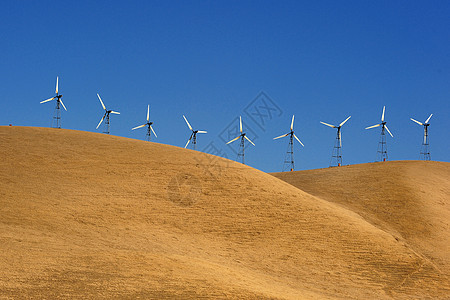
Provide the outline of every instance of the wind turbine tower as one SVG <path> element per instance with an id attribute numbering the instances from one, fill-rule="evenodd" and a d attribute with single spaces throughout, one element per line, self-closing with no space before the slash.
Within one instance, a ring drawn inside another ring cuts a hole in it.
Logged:
<path id="1" fill-rule="evenodd" d="M 381 126 L 382 127 L 379 144 L 378 143 L 377 157 L 378 161 L 386 161 L 388 158 L 386 140 L 386 135 L 385 131 L 386 131 L 393 137 L 392 133 L 391 133 L 386 124 L 385 117 L 384 119 L 385 113 L 385 107 L 384 105 L 381 119 L 381 123 L 366 128 L 364 129 L 369 129 Z"/>
<path id="2" fill-rule="evenodd" d="M 65 110 L 67 111 L 67 110 L 63 102 L 62 101 L 62 95 L 58 93 L 58 86 L 59 80 L 57 76 L 56 86 L 56 90 L 55 91 L 56 95 L 53 97 L 42 101 L 39 103 L 44 103 L 56 99 L 56 105 L 53 118 L 52 126 L 55 128 L 61 128 L 61 113 L 60 106 L 62 105 Z"/>
<path id="3" fill-rule="evenodd" d="M 192 149 L 195 150 L 196 150 L 197 138 L 197 133 L 207 133 L 207 131 L 199 130 L 193 130 L 192 126 L 190 124 L 185 116 L 183 114 L 183 117 L 185 121 L 188 126 L 188 127 L 192 132 L 184 148 L 186 148 L 192 139 Z"/>
<path id="4" fill-rule="evenodd" d="M 146 135 L 147 141 L 151 142 L 151 132 L 152 134 L 152 131 L 156 138 L 157 136 L 152 126 L 153 122 L 150 122 L 149 119 L 149 106 L 148 104 L 147 117 L 147 122 L 145 124 L 132 128 L 132 130 L 138 129 L 143 127 L 148 126 Z"/>
<path id="5" fill-rule="evenodd" d="M 105 111 L 105 113 L 100 121 L 97 126 L 96 129 L 100 126 L 104 119 L 105 121 L 105 131 L 102 133 L 109 134 L 110 132 L 110 113 L 115 114 L 120 114 L 120 112 L 113 111 L 111 110 L 107 110 L 101 98 L 97 92 L 97 95 L 100 101 L 102 106 Z"/>
<path id="6" fill-rule="evenodd" d="M 291 123 L 290 132 L 287 133 L 277 137 L 273 138 L 274 140 L 288 136 L 289 136 L 289 144 L 287 149 L 285 158 L 282 171 L 284 172 L 287 169 L 291 170 L 289 171 L 294 171 L 295 167 L 294 162 L 294 137 L 303 147 L 304 145 L 294 133 L 293 127 L 294 123 L 294 115 L 293 115 Z"/>
<path id="7" fill-rule="evenodd" d="M 427 120 L 423 123 L 420 122 L 412 118 L 410 118 L 412 121 L 420 125 L 424 126 L 424 137 L 420 154 L 420 158 L 423 160 L 431 160 L 430 150 L 429 147 L 428 128 L 428 127 L 430 124 L 428 123 L 431 118 L 433 114 L 430 114 L 430 115 Z"/>
<path id="8" fill-rule="evenodd" d="M 240 135 L 226 143 L 227 144 L 229 144 L 239 139 L 240 139 L 240 143 L 238 155 L 238 161 L 240 157 L 243 165 L 244 163 L 245 165 L 245 140 L 246 140 L 252 144 L 254 146 L 256 145 L 245 135 L 247 134 L 243 132 L 242 123 L 242 119 L 240 115 L 239 119 L 240 123 Z"/>
<path id="9" fill-rule="evenodd" d="M 336 128 L 337 130 L 337 134 L 334 146 L 330 163 L 330 167 L 335 166 L 341 166 L 342 164 L 342 146 L 341 131 L 341 127 L 352 117 L 350 116 L 342 122 L 337 126 L 333 125 L 320 121 L 320 123 L 321 123 L 332 128 Z"/>

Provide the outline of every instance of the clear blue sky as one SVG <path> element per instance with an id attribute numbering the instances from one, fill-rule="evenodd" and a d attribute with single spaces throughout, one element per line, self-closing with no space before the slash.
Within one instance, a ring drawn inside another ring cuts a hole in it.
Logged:
<path id="1" fill-rule="evenodd" d="M 190 133 L 182 117 L 184 113 L 194 127 L 209 131 L 206 135 L 199 135 L 198 148 L 202 149 L 212 142 L 221 147 L 233 160 L 237 156 L 221 141 L 221 134 L 236 117 L 242 114 L 245 124 L 254 131 L 256 147 L 247 148 L 246 159 L 248 164 L 264 171 L 281 171 L 288 139 L 272 141 L 272 137 L 288 132 L 292 114 L 296 115 L 295 132 L 306 146 L 295 145 L 297 170 L 328 167 L 336 132 L 318 122 L 338 123 L 352 115 L 342 132 L 344 164 L 372 162 L 376 157 L 379 129 L 363 130 L 380 121 L 382 106 L 386 104 L 386 119 L 395 138 L 388 137 L 389 160 L 418 159 L 423 130 L 420 126 L 410 121 L 410 117 L 423 121 L 432 113 L 430 132 L 432 160 L 449 161 L 450 145 L 450 1 L 2 1 L 0 5 L 0 125 L 49 127 L 55 103 L 38 104 L 53 95 L 56 76 L 60 76 L 60 89 L 68 112 L 63 111 L 63 128 L 102 132 L 95 128 L 103 112 L 95 93 L 99 92 L 107 107 L 121 112 L 121 116 L 111 115 L 111 134 L 137 139 L 145 139 L 145 129 L 131 131 L 132 127 L 145 123 L 147 103 L 151 108 L 151 116 L 157 136 L 156 142 L 183 147 Z M 246 108 L 263 90 L 280 109 L 260 127 L 246 115 Z"/>

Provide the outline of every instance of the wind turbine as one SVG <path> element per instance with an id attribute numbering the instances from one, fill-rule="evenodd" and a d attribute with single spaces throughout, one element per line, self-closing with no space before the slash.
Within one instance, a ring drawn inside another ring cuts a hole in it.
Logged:
<path id="1" fill-rule="evenodd" d="M 196 150 L 196 145 L 197 133 L 207 133 L 207 131 L 197 130 L 193 130 L 192 126 L 190 124 L 185 116 L 183 114 L 183 117 L 186 122 L 188 126 L 188 127 L 192 132 L 184 148 L 186 148 L 192 139 L 192 142 L 193 150 Z"/>
<path id="2" fill-rule="evenodd" d="M 421 156 L 423 160 L 431 160 L 431 157 L 429 147 L 428 131 L 428 127 L 430 124 L 428 123 L 431 118 L 433 114 L 430 114 L 430 115 L 427 120 L 423 123 L 420 122 L 412 118 L 410 118 L 412 121 L 420 125 L 424 126 L 424 137 L 422 145 L 422 149 L 420 153 Z"/>
<path id="3" fill-rule="evenodd" d="M 290 132 L 287 133 L 277 137 L 273 138 L 274 140 L 289 136 L 291 138 L 290 139 L 283 167 L 283 172 L 284 170 L 286 165 L 289 165 L 290 172 L 294 170 L 294 163 L 293 138 L 295 138 L 303 147 L 304 145 L 300 140 L 294 133 L 293 127 L 294 123 L 294 115 L 293 115 L 291 123 Z"/>
<path id="4" fill-rule="evenodd" d="M 242 119 L 240 115 L 239 119 L 240 125 L 240 135 L 226 143 L 227 144 L 229 144 L 239 139 L 240 139 L 240 144 L 239 148 L 238 157 L 242 157 L 242 163 L 245 164 L 245 151 L 244 153 L 245 147 L 245 140 L 246 140 L 252 144 L 254 146 L 256 145 L 245 135 L 247 134 L 243 132 L 242 125 Z"/>
<path id="5" fill-rule="evenodd" d="M 381 126 L 382 127 L 380 139 L 377 152 L 378 153 L 380 157 L 380 161 L 385 161 L 388 159 L 386 143 L 386 136 L 385 131 L 386 131 L 393 137 L 392 133 L 391 133 L 386 124 L 386 122 L 384 118 L 385 114 L 385 107 L 384 105 L 381 119 L 381 123 L 366 128 L 364 129 L 369 129 Z"/>
<path id="6" fill-rule="evenodd" d="M 61 104 L 66 111 L 68 111 L 67 110 L 63 102 L 62 101 L 62 95 L 58 93 L 58 84 L 59 80 L 57 75 L 56 87 L 56 91 L 55 89 L 56 96 L 53 97 L 42 101 L 40 102 L 41 104 L 47 102 L 51 101 L 55 99 L 56 99 L 56 106 L 53 118 L 54 121 L 55 119 L 55 128 L 61 128 L 61 113 L 60 106 Z"/>
<path id="7" fill-rule="evenodd" d="M 131 129 L 133 130 L 138 129 L 143 127 L 148 126 L 146 136 L 148 141 L 152 140 L 151 139 L 151 132 L 153 132 L 156 138 L 157 136 L 151 125 L 154 123 L 152 122 L 150 122 L 149 119 L 149 106 L 148 104 L 147 117 L 147 123 L 143 124 L 144 125 L 137 126 Z"/>
<path id="8" fill-rule="evenodd" d="M 332 128 L 336 128 L 337 130 L 337 134 L 335 144 L 333 149 L 332 156 L 330 163 L 330 167 L 333 166 L 333 162 L 334 158 L 336 161 L 336 165 L 334 166 L 341 166 L 342 164 L 342 149 L 341 131 L 341 127 L 352 117 L 350 116 L 342 122 L 337 126 L 333 125 L 320 121 L 321 124 L 328 126 Z"/>
<path id="9" fill-rule="evenodd" d="M 107 110 L 101 98 L 97 92 L 97 95 L 100 101 L 102 106 L 105 111 L 105 113 L 98 124 L 96 128 L 97 130 L 101 124 L 106 117 L 105 123 L 106 129 L 107 130 L 102 133 L 110 134 L 110 113 L 115 114 L 120 114 L 120 112 L 113 111 L 111 110 Z"/>

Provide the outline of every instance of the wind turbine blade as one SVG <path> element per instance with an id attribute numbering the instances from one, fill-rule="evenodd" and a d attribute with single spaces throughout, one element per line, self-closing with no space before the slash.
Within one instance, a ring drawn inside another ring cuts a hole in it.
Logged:
<path id="1" fill-rule="evenodd" d="M 243 132 L 242 125 L 242 119 L 240 115 L 240 132 L 242 133 Z"/>
<path id="2" fill-rule="evenodd" d="M 187 124 L 190 130 L 193 131 L 193 130 L 190 124 L 184 115 L 183 116 L 183 117 Z"/>
<path id="3" fill-rule="evenodd" d="M 340 147 L 342 147 L 342 140 L 341 136 L 341 132 L 339 129 L 339 135 Z"/>
<path id="4" fill-rule="evenodd" d="M 57 75 L 56 88 L 55 93 L 58 94 L 58 84 L 59 80 Z"/>
<path id="5" fill-rule="evenodd" d="M 40 102 L 41 104 L 52 100 L 56 98 L 54 97 L 47 99 Z"/>
<path id="6" fill-rule="evenodd" d="M 59 100 L 65 110 L 67 111 L 67 110 L 64 104 L 60 98 Z"/>
<path id="7" fill-rule="evenodd" d="M 339 127 L 345 124 L 351 117 L 350 115 L 348 118 L 341 123 L 340 122 Z"/>
<path id="8" fill-rule="evenodd" d="M 109 112 L 115 114 L 120 114 L 120 112 L 112 111 Z"/>
<path id="9" fill-rule="evenodd" d="M 184 148 L 186 148 L 190 142 L 191 139 L 193 134 L 192 133 L 186 144 Z"/>
<path id="10" fill-rule="evenodd" d="M 100 126 L 104 119 L 106 115 L 107 114 L 103 115 L 103 116 L 97 126 L 96 128 L 97 130 L 99 126 Z"/>
<path id="11" fill-rule="evenodd" d="M 424 142 L 422 143 L 426 144 L 426 140 L 425 131 L 424 133 Z"/>
<path id="12" fill-rule="evenodd" d="M 365 129 L 369 129 L 377 127 L 378 127 L 382 124 L 379 124 L 371 126 L 365 128 Z"/>
<path id="13" fill-rule="evenodd" d="M 383 109 L 381 121 L 383 122 L 384 121 L 385 111 L 385 106 L 383 106 Z"/>
<path id="14" fill-rule="evenodd" d="M 425 120 L 425 124 L 427 124 L 431 118 L 433 114 L 430 114 L 430 115 L 426 121 Z"/>
<path id="15" fill-rule="evenodd" d="M 304 145 L 300 140 L 295 134 L 293 134 L 294 137 L 303 147 Z"/>
<path id="16" fill-rule="evenodd" d="M 320 123 L 321 123 L 332 128 L 336 128 L 336 126 L 330 124 L 320 121 Z"/>
<path id="17" fill-rule="evenodd" d="M 97 92 L 97 95 L 99 99 L 104 110 L 106 110 L 106 108 L 101 98 Z"/>
<path id="18" fill-rule="evenodd" d="M 235 138 L 226 143 L 227 144 L 229 144 L 235 141 L 241 137 L 242 136 L 239 136 Z"/>
<path id="19" fill-rule="evenodd" d="M 254 147 L 256 145 L 245 135 L 244 134 L 244 138 L 248 140 Z"/>
<path id="20" fill-rule="evenodd" d="M 147 122 L 149 122 L 149 106 L 148 104 L 147 118 Z"/>
<path id="21" fill-rule="evenodd" d="M 388 132 L 391 136 L 392 138 L 393 136 L 392 134 L 386 125 L 385 126 L 385 127 Z"/>
<path id="22" fill-rule="evenodd" d="M 207 131 L 197 131 L 197 133 L 207 133 Z"/>
<path id="23" fill-rule="evenodd" d="M 412 118 L 410 118 L 412 121 L 420 125 L 422 125 L 424 124 Z"/>
<path id="24" fill-rule="evenodd" d="M 288 134 L 284 134 L 280 136 L 273 138 L 274 140 L 277 139 L 288 136 L 290 133 L 286 133 Z"/>
<path id="25" fill-rule="evenodd" d="M 183 147 L 186 148 L 190 142 L 191 139 L 189 138 L 185 146 Z"/>
<path id="26" fill-rule="evenodd" d="M 146 124 L 145 124 L 132 128 L 132 130 L 138 129 L 146 126 Z"/>
<path id="27" fill-rule="evenodd" d="M 150 125 L 149 125 L 152 132 L 154 133 L 155 137 L 157 137 L 157 135 L 152 126 Z"/>
<path id="28" fill-rule="evenodd" d="M 293 129 L 294 119 L 294 115 L 293 115 L 291 123 L 291 127 L 290 128 L 292 132 Z"/>

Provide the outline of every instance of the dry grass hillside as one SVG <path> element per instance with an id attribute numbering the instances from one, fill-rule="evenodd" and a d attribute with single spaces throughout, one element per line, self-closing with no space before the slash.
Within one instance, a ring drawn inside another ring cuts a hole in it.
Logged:
<path id="1" fill-rule="evenodd" d="M 450 163 L 429 161 L 394 161 L 392 162 L 374 163 L 305 171 L 277 173 L 273 175 L 313 195 L 342 206 L 357 213 L 370 223 L 384 230 L 400 240 L 407 243 L 420 255 L 428 260 L 438 269 L 445 273 L 450 275 Z"/>
<path id="2" fill-rule="evenodd" d="M 411 244 L 406 236 L 398 240 L 403 224 L 394 232 L 385 229 L 395 223 L 383 220 L 384 228 L 352 206 L 313 196 L 270 175 L 231 161 L 171 146 L 93 133 L 45 128 L 0 127 L 0 297 L 9 298 L 198 298 L 202 297 L 233 298 L 335 299 L 442 298 L 450 296 L 450 288 L 447 275 L 440 267 L 448 263 L 444 245 L 434 244 L 440 249 L 425 254 L 419 251 L 422 244 Z M 416 207 L 417 211 L 401 217 L 413 223 L 419 215 L 425 223 L 424 236 L 441 219 Z M 446 189 L 449 183 L 437 175 L 443 183 L 433 185 L 437 189 Z M 447 218 L 442 225 L 443 239 L 448 238 Z M 421 242 L 420 233 L 409 232 Z M 440 213 L 446 214 L 447 202 Z M 400 185 L 400 193 L 408 189 Z"/>

